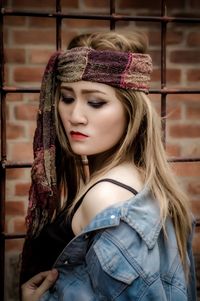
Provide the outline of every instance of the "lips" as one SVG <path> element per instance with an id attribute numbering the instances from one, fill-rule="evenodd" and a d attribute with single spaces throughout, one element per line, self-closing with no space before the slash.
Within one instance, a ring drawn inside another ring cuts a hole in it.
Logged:
<path id="1" fill-rule="evenodd" d="M 79 140 L 80 140 L 84 139 L 88 137 L 88 135 L 86 135 L 80 132 L 76 131 L 71 131 L 70 134 L 72 139 Z"/>

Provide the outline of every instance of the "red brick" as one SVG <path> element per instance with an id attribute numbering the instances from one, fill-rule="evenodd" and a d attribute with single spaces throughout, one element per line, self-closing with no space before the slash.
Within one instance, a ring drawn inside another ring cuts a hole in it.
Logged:
<path id="1" fill-rule="evenodd" d="M 69 43 L 72 39 L 73 38 L 79 33 L 74 31 L 72 33 L 70 30 L 70 33 L 67 29 L 63 29 L 61 34 L 62 42 L 62 49 L 65 50 L 66 50 Z"/>
<path id="2" fill-rule="evenodd" d="M 44 68 L 42 67 L 15 67 L 13 73 L 13 77 L 15 82 L 41 82 L 44 71 Z"/>
<path id="3" fill-rule="evenodd" d="M 170 61 L 174 63 L 178 63 L 191 64 L 191 63 L 195 64 L 200 63 L 200 51 L 192 50 L 181 50 L 177 51 L 172 51 L 170 55 Z"/>
<path id="4" fill-rule="evenodd" d="M 149 45 L 153 46 L 157 46 L 157 45 L 159 46 L 161 42 L 161 35 L 160 31 L 154 31 L 152 30 L 148 32 L 148 35 Z"/>
<path id="5" fill-rule="evenodd" d="M 183 40 L 183 33 L 182 31 L 168 30 L 167 33 L 166 39 L 167 45 L 173 45 L 180 44 Z"/>
<path id="6" fill-rule="evenodd" d="M 116 24 L 116 31 L 121 31 L 122 29 L 125 33 L 126 29 L 128 32 L 130 28 L 129 26 L 131 23 L 131 21 L 125 20 L 120 20 L 122 21 L 118 21 Z M 126 14 L 121 14 L 119 14 L 123 16 L 124 15 L 126 16 Z M 108 13 L 109 15 L 109 12 Z"/>
<path id="7" fill-rule="evenodd" d="M 24 129 L 24 127 L 20 125 L 15 124 L 7 123 L 6 128 L 6 133 L 7 139 L 16 139 L 23 138 L 25 134 Z"/>
<path id="8" fill-rule="evenodd" d="M 32 142 L 22 142 L 18 143 L 12 143 L 14 144 L 9 143 L 9 153 L 8 159 L 10 160 L 9 158 L 12 158 L 13 162 L 14 161 L 31 162 L 32 164 L 33 159 L 32 146 Z"/>
<path id="9" fill-rule="evenodd" d="M 183 34 L 180 30 L 174 31 L 168 30 L 167 33 L 166 39 L 167 45 L 175 45 L 180 44 L 183 40 Z M 160 46 L 161 42 L 161 32 L 158 30 L 151 30 L 151 28 L 148 34 L 149 42 L 150 47 L 151 46 Z"/>
<path id="10" fill-rule="evenodd" d="M 78 8 L 79 6 L 79 1 L 77 0 L 61 0 L 61 4 L 63 9 L 66 8 Z"/>
<path id="11" fill-rule="evenodd" d="M 192 32 L 188 34 L 187 43 L 188 45 L 193 47 L 196 46 L 198 46 L 196 47 L 200 46 L 200 33 L 198 32 Z"/>
<path id="12" fill-rule="evenodd" d="M 159 0 L 151 1 L 151 2 L 147 0 L 120 0 L 119 3 L 119 8 L 124 9 L 134 8 L 143 9 L 148 9 L 151 13 L 152 9 L 155 9 L 156 11 L 160 11 L 161 7 L 161 3 Z M 173 9 L 178 8 L 183 8 L 183 4 L 182 0 L 172 1 L 174 0 L 168 0 L 167 3 L 167 8 Z"/>
<path id="13" fill-rule="evenodd" d="M 176 84 L 180 83 L 181 73 L 182 72 L 178 69 L 167 69 L 166 78 L 167 79 L 167 83 L 171 84 L 176 83 Z"/>
<path id="14" fill-rule="evenodd" d="M 23 242 L 23 240 L 21 239 L 11 239 L 13 240 L 8 240 L 6 241 L 6 245 L 5 250 L 6 252 L 15 251 L 19 252 L 19 250 L 22 250 Z"/>
<path id="15" fill-rule="evenodd" d="M 190 182 L 188 186 L 188 192 L 191 194 L 196 195 L 200 195 L 200 182 L 198 181 L 194 181 L 196 182 Z M 200 201 L 199 203 L 199 210 L 200 208 Z"/>
<path id="16" fill-rule="evenodd" d="M 72 19 L 67 19 L 63 21 L 63 24 L 68 28 L 79 28 L 89 28 L 91 31 L 91 27 L 93 29 L 97 27 L 98 28 L 107 27 L 109 29 L 110 22 L 106 20 L 98 20 L 80 19 L 76 19 L 78 20 Z"/>
<path id="17" fill-rule="evenodd" d="M 12 8 L 28 9 L 32 8 L 39 9 L 43 8 L 46 10 L 50 8 L 55 10 L 56 5 L 55 0 L 41 0 L 43 1 L 35 0 L 28 0 L 30 1 L 22 0 L 14 0 L 12 6 Z M 61 0 L 61 3 L 62 7 L 73 8 L 78 8 L 78 0 Z"/>
<path id="18" fill-rule="evenodd" d="M 194 200 L 196 201 L 191 201 L 191 205 L 192 213 L 193 213 L 195 218 L 199 218 L 200 220 L 200 201 L 198 201 Z"/>
<path id="19" fill-rule="evenodd" d="M 84 0 L 83 3 L 86 7 L 91 8 L 102 8 L 107 7 L 109 8 L 110 1 L 108 0 L 100 0 L 102 1 L 96 0 Z"/>
<path id="20" fill-rule="evenodd" d="M 8 180 L 23 179 L 25 176 L 24 169 L 20 168 L 21 169 L 6 169 L 6 179 Z"/>
<path id="21" fill-rule="evenodd" d="M 3 40 L 6 47 L 8 43 L 8 35 L 9 33 L 8 28 L 4 27 L 3 36 Z"/>
<path id="22" fill-rule="evenodd" d="M 9 69 L 7 65 L 5 65 L 4 70 L 4 84 L 6 85 L 10 85 L 8 83 L 10 82 Z"/>
<path id="23" fill-rule="evenodd" d="M 24 95 L 24 100 L 30 103 L 35 102 L 36 102 L 37 107 L 38 106 L 39 98 L 39 93 L 35 93 L 29 94 L 31 93 L 27 93 L 25 94 Z"/>
<path id="24" fill-rule="evenodd" d="M 18 196 L 28 196 L 29 189 L 30 187 L 30 183 L 19 183 L 21 184 L 16 184 L 15 189 L 15 194 Z"/>
<path id="25" fill-rule="evenodd" d="M 24 202 L 20 201 L 9 201 L 5 203 L 6 211 L 6 215 L 14 215 L 12 216 L 20 215 L 24 215 L 25 213 L 24 206 Z"/>
<path id="26" fill-rule="evenodd" d="M 28 0 L 30 1 L 22 0 L 14 0 L 12 4 L 12 8 L 20 8 L 24 9 L 35 8 L 42 8 L 40 7 L 47 8 L 54 8 L 55 6 L 55 1 L 53 0 L 41 0 L 43 1 L 37 0 Z"/>
<path id="27" fill-rule="evenodd" d="M 56 22 L 54 18 L 43 18 L 29 17 L 28 22 L 29 20 L 29 26 L 32 28 L 37 28 L 37 27 L 41 29 L 42 27 L 42 29 L 47 28 L 54 27 L 56 26 Z"/>
<path id="28" fill-rule="evenodd" d="M 34 136 L 35 131 L 36 127 L 36 121 L 32 123 L 29 122 L 28 127 L 28 136 L 33 138 Z"/>
<path id="29" fill-rule="evenodd" d="M 200 141 L 197 141 L 200 139 L 196 140 L 198 139 L 193 140 L 193 138 L 189 144 L 188 142 L 183 144 L 182 149 L 182 156 L 189 157 L 200 157 Z"/>
<path id="30" fill-rule="evenodd" d="M 15 218 L 13 222 L 14 232 L 17 233 L 25 233 L 26 231 L 25 218 Z"/>
<path id="31" fill-rule="evenodd" d="M 193 82 L 200 82 L 200 69 L 191 69 L 187 71 L 187 80 Z"/>
<path id="32" fill-rule="evenodd" d="M 200 120 L 200 105 L 198 106 L 188 106 L 186 110 L 186 118 L 189 119 L 196 119 Z"/>
<path id="33" fill-rule="evenodd" d="M 184 103 L 188 104 L 197 103 L 199 104 L 199 100 L 200 98 L 199 94 L 172 94 L 168 95 L 167 99 L 169 100 L 167 101 L 175 102 L 183 104 Z"/>
<path id="34" fill-rule="evenodd" d="M 154 67 L 156 66 L 160 66 L 161 58 L 161 54 L 160 50 L 150 50 L 149 53 L 151 55 Z"/>
<path id="35" fill-rule="evenodd" d="M 153 1 L 149 2 L 148 0 L 134 0 L 136 1 L 128 0 L 119 0 L 119 8 L 122 9 L 136 8 L 149 9 L 155 9 L 159 10 L 161 6 L 160 5 L 160 1 L 158 0 Z"/>
<path id="36" fill-rule="evenodd" d="M 150 98 L 152 104 L 156 110 L 159 115 L 160 115 L 161 110 L 160 109 L 160 95 L 158 94 L 149 94 L 149 98 Z"/>
<path id="37" fill-rule="evenodd" d="M 15 109 L 15 115 L 16 119 L 23 120 L 35 120 L 37 115 L 37 111 L 38 109 L 36 105 L 30 104 L 21 104 L 23 105 L 16 106 Z"/>
<path id="38" fill-rule="evenodd" d="M 47 64 L 48 60 L 53 52 L 52 50 L 36 49 L 30 49 L 28 52 L 28 61 L 32 64 Z"/>
<path id="39" fill-rule="evenodd" d="M 166 115 L 167 120 L 178 120 L 182 118 L 182 113 L 181 106 L 179 105 L 173 104 L 169 102 L 167 102 L 167 117 Z"/>
<path id="40" fill-rule="evenodd" d="M 21 101 L 23 97 L 24 96 L 20 93 L 8 93 L 7 96 L 6 100 L 8 101 L 6 102 L 15 101 L 13 102 L 17 101 Z"/>
<path id="41" fill-rule="evenodd" d="M 153 72 L 151 75 L 151 82 L 160 82 L 160 68 L 158 69 L 159 68 L 155 68 L 154 67 Z"/>
<path id="42" fill-rule="evenodd" d="M 200 233 L 199 228 L 196 228 L 195 234 L 193 240 L 193 245 L 192 243 L 193 247 L 193 250 L 194 254 L 200 254 L 200 241 L 199 236 L 200 238 Z"/>
<path id="43" fill-rule="evenodd" d="M 171 163 L 172 168 L 177 176 L 183 177 L 181 176 L 194 177 L 199 177 L 200 175 L 200 162 L 187 162 L 181 163 L 183 162 L 179 162 L 175 163 Z"/>
<path id="44" fill-rule="evenodd" d="M 20 16 L 5 16 L 4 21 L 4 25 L 7 26 L 25 26 L 26 22 L 26 17 Z"/>
<path id="45" fill-rule="evenodd" d="M 55 31 L 54 29 L 50 30 L 45 30 L 39 29 L 41 30 L 32 29 L 28 29 L 30 30 L 17 30 L 13 31 L 13 39 L 14 43 L 20 45 L 20 46 L 25 45 L 51 45 L 55 46 L 56 39 L 55 38 Z"/>
<path id="46" fill-rule="evenodd" d="M 169 126 L 169 132 L 171 137 L 180 138 L 195 138 L 200 137 L 200 125 L 186 124 L 176 124 L 178 125 L 173 125 Z"/>
<path id="47" fill-rule="evenodd" d="M 155 102 L 157 106 L 158 104 L 159 106 L 161 99 L 161 98 L 159 94 L 154 94 L 152 93 L 148 95 L 148 96 L 153 103 Z"/>
<path id="48" fill-rule="evenodd" d="M 181 156 L 180 155 L 180 146 L 178 145 L 171 144 L 167 144 L 166 147 L 166 151 L 168 156 L 177 157 Z"/>

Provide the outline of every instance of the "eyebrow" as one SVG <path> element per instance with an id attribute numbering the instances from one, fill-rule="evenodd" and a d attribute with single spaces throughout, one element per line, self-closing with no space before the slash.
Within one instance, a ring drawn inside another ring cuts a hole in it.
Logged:
<path id="1" fill-rule="evenodd" d="M 93 89 L 95 90 L 91 89 L 82 89 L 81 92 L 83 94 L 96 93 L 100 93 L 105 95 L 107 94 L 99 90 Z M 60 85 L 62 86 L 60 87 L 62 90 L 66 90 L 70 92 L 74 92 L 74 89 L 70 87 Z"/>

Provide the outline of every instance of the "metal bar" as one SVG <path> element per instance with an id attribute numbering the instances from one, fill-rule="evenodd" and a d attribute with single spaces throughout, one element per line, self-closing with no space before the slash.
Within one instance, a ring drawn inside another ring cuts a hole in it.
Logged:
<path id="1" fill-rule="evenodd" d="M 12 162 L 2 161 L 1 163 L 1 167 L 4 169 L 19 168 L 31 168 L 32 164 L 33 163 L 27 162 Z"/>
<path id="2" fill-rule="evenodd" d="M 173 157 L 172 158 L 168 158 L 168 162 L 178 162 L 176 163 L 181 162 L 187 162 L 185 163 L 190 162 L 200 162 L 200 158 L 198 156 L 197 158 L 185 157 L 180 158 L 176 157 L 177 158 Z"/>
<path id="3" fill-rule="evenodd" d="M 2 233 L 2 234 L 4 238 L 4 239 L 8 240 L 13 239 L 21 239 L 25 238 L 26 234 L 27 233 Z"/>
<path id="4" fill-rule="evenodd" d="M 60 1 L 62 0 L 56 0 L 56 11 L 57 15 L 56 20 L 56 48 L 58 51 L 61 50 L 61 30 L 62 18 L 60 17 L 61 11 L 61 3 Z"/>
<path id="5" fill-rule="evenodd" d="M 150 89 L 149 93 L 152 94 L 200 94 L 200 89 L 178 89 L 163 87 L 165 88 L 157 89 Z M 5 87 L 0 87 L 0 92 L 2 91 L 6 93 L 38 93 L 40 92 L 40 88 L 34 87 L 15 87 L 3 86 Z"/>
<path id="6" fill-rule="evenodd" d="M 11 87 L 5 86 L 0 88 L 0 92 L 2 91 L 6 93 L 21 93 L 19 92 L 26 93 L 38 93 L 40 92 L 40 88 L 38 87 L 39 88 L 31 87 L 13 87 L 13 86 Z"/>
<path id="7" fill-rule="evenodd" d="M 166 85 L 166 40 L 167 24 L 166 22 L 162 22 L 161 25 L 161 89 L 165 89 Z M 161 97 L 161 115 L 162 137 L 163 143 L 166 148 L 166 118 L 162 118 L 166 116 L 166 94 L 162 94 Z M 164 0 L 162 0 L 161 13 L 162 17 L 165 18 L 166 14 L 166 1 Z"/>
<path id="8" fill-rule="evenodd" d="M 1 99 L 1 162 L 6 161 L 6 94 L 3 92 L 2 91 L 0 95 Z"/>
<path id="9" fill-rule="evenodd" d="M 113 0 L 110 0 L 110 16 L 114 16 L 115 14 L 115 10 L 116 4 L 115 2 L 117 1 Z M 112 18 L 110 21 L 110 30 L 115 30 L 115 22 L 116 24 L 115 19 Z"/>
<path id="10" fill-rule="evenodd" d="M 9 162 L 3 161 L 5 162 L 1 162 L 1 168 L 4 169 L 21 168 L 30 168 L 32 167 L 32 163 L 30 162 Z M 168 162 L 200 162 L 200 157 L 171 157 L 173 158 L 168 158 Z"/>
<path id="11" fill-rule="evenodd" d="M 168 22 L 189 23 L 198 23 L 200 22 L 200 18 L 198 17 L 193 17 L 188 18 L 184 17 L 173 17 L 167 16 L 163 17 L 155 16 L 126 16 L 118 14 L 110 15 L 104 15 L 82 14 L 71 14 L 55 13 L 57 12 L 51 13 L 42 13 L 35 11 L 36 12 L 25 11 L 21 11 L 3 8 L 2 10 L 2 14 L 4 15 L 15 16 L 29 16 L 40 17 L 55 18 L 59 17 L 59 18 L 80 19 L 85 19 L 104 20 L 108 20 L 121 21 L 121 20 L 126 21 L 139 21 L 160 22 Z"/>
<path id="12" fill-rule="evenodd" d="M 200 92 L 200 90 L 198 89 L 177 89 L 169 88 L 165 88 L 163 89 L 152 89 L 151 88 L 150 93 L 155 94 L 153 93 L 158 94 L 199 94 Z"/>
<path id="13" fill-rule="evenodd" d="M 5 282 L 5 276 L 4 278 L 5 272 L 5 240 L 3 234 L 2 234 L 5 230 L 5 189 L 6 173 L 5 169 L 3 169 L 1 164 L 0 169 L 0 280 L 0 300 L 4 300 L 4 296 L 5 292 L 4 290 Z M 6 117 L 5 99 L 6 95 L 2 90 L 0 94 L 1 116 L 1 161 L 6 160 Z M 0 14 L 0 68 L 0 87 L 2 87 L 4 82 L 4 58 L 3 35 L 3 16 L 4 15 Z M 0 3 L 0 8 L 2 8 L 3 4 L 3 0 L 1 0 Z"/>

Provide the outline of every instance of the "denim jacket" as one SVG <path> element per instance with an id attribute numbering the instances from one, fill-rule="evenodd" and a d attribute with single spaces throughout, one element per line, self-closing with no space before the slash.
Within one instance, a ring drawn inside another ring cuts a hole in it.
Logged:
<path id="1" fill-rule="evenodd" d="M 54 286 L 41 297 L 40 301 L 112 301 L 110 300 L 123 301 L 127 300 L 136 301 L 196 301 L 196 296 L 194 266 L 191 244 L 191 236 L 188 240 L 188 262 L 191 273 L 188 282 L 186 282 L 182 265 L 180 261 L 174 229 L 172 222 L 169 217 L 166 221 L 165 227 L 167 236 L 164 234 L 159 215 L 160 214 L 158 205 L 147 188 L 145 188 L 133 198 L 126 201 L 110 207 L 98 214 L 84 230 L 81 234 L 74 238 L 64 249 L 53 266 L 59 270 L 59 277 Z"/>

